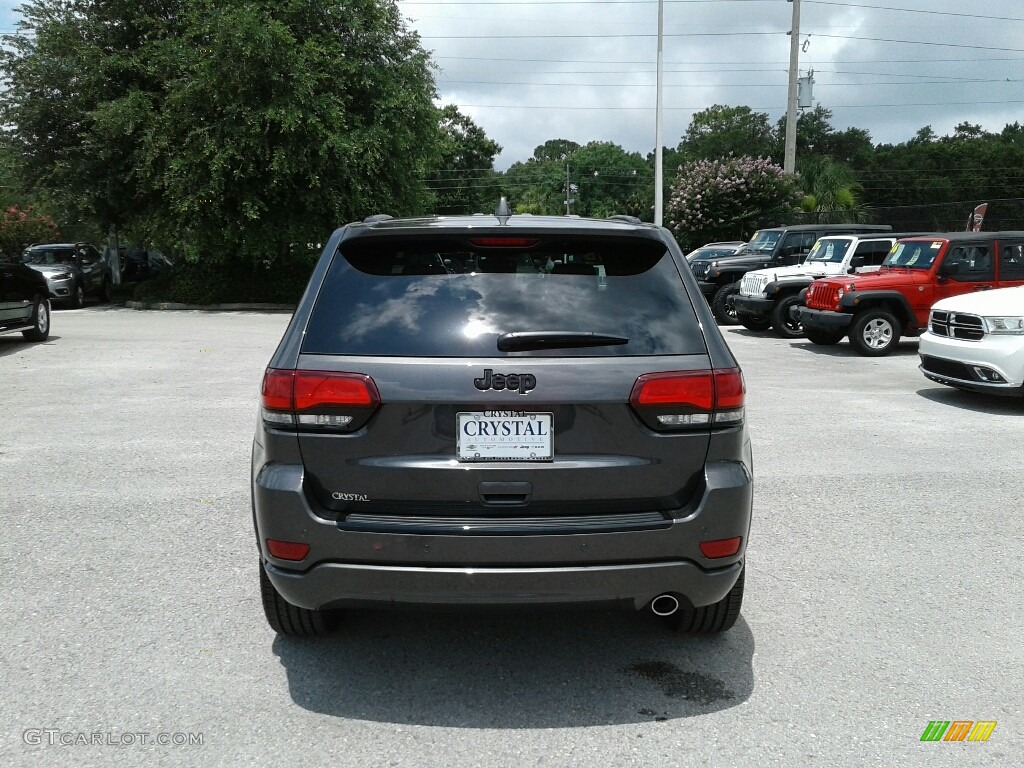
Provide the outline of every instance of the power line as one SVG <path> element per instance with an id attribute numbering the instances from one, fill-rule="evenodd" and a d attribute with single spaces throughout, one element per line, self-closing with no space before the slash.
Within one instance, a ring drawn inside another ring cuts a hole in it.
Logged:
<path id="1" fill-rule="evenodd" d="M 432 54 L 432 59 L 445 60 L 488 61 L 523 63 L 556 63 L 617 65 L 622 64 L 654 64 L 653 60 L 539 59 L 535 58 L 523 59 L 503 57 L 482 57 L 452 56 Z M 888 60 L 875 58 L 858 60 L 852 59 L 835 61 L 836 64 L 917 63 L 951 63 L 1001 61 L 1024 61 L 1024 57 L 974 57 L 959 59 L 944 57 L 925 59 L 894 59 Z M 712 68 L 736 64 L 735 60 L 729 61 L 712 61 L 703 59 L 699 61 L 685 61 L 669 62 L 670 66 L 681 64 L 705 64 Z M 765 61 L 766 65 L 786 66 L 787 62 L 781 61 Z M 755 70 L 737 69 L 732 71 L 761 71 Z M 713 70 L 679 70 L 700 72 Z"/>
<path id="2" fill-rule="evenodd" d="M 449 39 L 472 40 L 557 39 L 598 39 L 607 40 L 611 39 L 634 38 L 650 39 L 658 36 L 653 33 L 599 34 L 512 34 L 504 33 L 492 35 L 477 33 L 461 35 L 421 35 L 421 40 Z M 784 30 L 772 31 L 726 32 L 699 32 L 665 33 L 663 37 L 715 37 L 738 36 L 776 36 L 785 34 Z M 991 50 L 1015 50 L 995 48 Z"/>
<path id="3" fill-rule="evenodd" d="M 1022 17 L 989 16 L 980 14 L 905 8 L 890 6 L 861 3 L 843 2 L 836 0 L 803 0 L 809 4 L 856 8 L 868 10 L 882 10 L 929 15 L 964 17 L 975 19 L 1010 21 L 1024 21 Z M 476 7 L 527 6 L 567 6 L 592 5 L 635 5 L 650 6 L 655 4 L 656 0 L 493 0 L 489 2 L 475 2 L 471 4 Z M 666 5 L 676 5 L 721 3 L 768 2 L 773 0 L 664 0 Z M 466 7 L 467 3 L 424 0 L 413 4 L 417 6 L 436 6 L 453 8 Z"/>
<path id="4" fill-rule="evenodd" d="M 651 111 L 654 106 L 608 106 L 578 107 L 563 105 L 483 104 L 459 104 L 460 108 L 540 110 L 562 111 L 566 110 L 591 111 Z M 831 104 L 828 109 L 886 108 L 915 107 L 969 106 L 988 105 L 1023 104 L 1024 100 L 989 100 L 987 101 L 963 101 L 920 103 L 904 102 L 884 104 Z M 664 109 L 678 111 L 696 111 L 705 109 L 707 105 L 693 106 L 664 107 Z M 767 107 L 750 107 L 751 110 L 769 112 L 778 108 L 778 104 Z"/>
<path id="5" fill-rule="evenodd" d="M 631 33 L 614 35 L 576 34 L 498 34 L 492 35 L 480 34 L 421 36 L 423 40 L 444 39 L 470 40 L 575 39 L 607 39 L 638 38 L 647 39 L 656 38 L 657 34 L 645 33 Z M 820 33 L 813 33 L 812 36 L 829 39 L 850 40 L 955 48 L 961 49 L 1024 53 L 1024 49 L 1009 48 L 986 45 L 977 45 L 896 39 Z M 705 32 L 665 33 L 664 37 L 718 37 L 741 36 L 775 36 L 784 34 L 784 30 L 761 32 Z"/>
<path id="6" fill-rule="evenodd" d="M 475 80 L 471 81 L 457 80 L 441 80 L 438 85 L 475 85 L 479 84 L 496 85 L 543 87 L 606 88 L 653 88 L 657 86 L 653 83 L 637 83 L 633 82 L 607 83 L 557 82 Z M 903 81 L 873 81 L 870 86 L 946 85 L 992 83 L 1022 83 L 1024 79 L 997 78 L 991 79 L 946 78 L 938 80 L 926 80 L 910 83 Z M 787 87 L 785 83 L 730 83 L 716 82 L 712 84 L 704 83 L 664 84 L 664 88 L 706 88 L 712 85 L 716 88 L 776 88 Z M 861 82 L 838 82 L 822 81 L 830 87 L 862 87 L 867 84 Z"/>
<path id="7" fill-rule="evenodd" d="M 1010 17 L 982 15 L 973 13 L 967 13 L 921 9 L 900 8 L 891 6 L 873 5 L 858 3 L 840 2 L 836 0 L 802 0 L 808 4 L 845 7 L 875 10 L 883 10 L 931 15 L 969 18 L 973 20 L 981 19 L 986 20 L 1013 21 L 1024 21 L 1024 17 Z"/>
<path id="8" fill-rule="evenodd" d="M 813 33 L 812 36 L 832 39 L 853 40 L 919 45 L 993 51 L 1012 52 L 1024 53 L 1024 49 L 1007 48 L 984 45 L 973 45 L 935 42 L 931 41 L 919 41 L 883 38 L 867 37 Z"/>

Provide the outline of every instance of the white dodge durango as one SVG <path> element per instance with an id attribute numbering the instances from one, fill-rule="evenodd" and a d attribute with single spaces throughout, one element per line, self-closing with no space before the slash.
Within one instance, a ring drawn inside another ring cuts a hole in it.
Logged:
<path id="1" fill-rule="evenodd" d="M 968 390 L 1018 396 L 1024 395 L 1024 286 L 958 295 L 939 301 L 931 309 L 928 328 L 920 337 L 920 370 L 928 379 L 946 385 Z"/>

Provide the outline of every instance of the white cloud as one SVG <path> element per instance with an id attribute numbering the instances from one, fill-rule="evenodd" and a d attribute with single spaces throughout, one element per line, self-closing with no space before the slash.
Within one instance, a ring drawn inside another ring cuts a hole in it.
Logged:
<path id="1" fill-rule="evenodd" d="M 657 2 L 482 2 L 406 0 L 399 5 L 436 59 L 441 103 L 456 103 L 504 147 L 498 168 L 529 157 L 534 147 L 549 139 L 609 140 L 645 154 L 653 149 Z M 941 136 L 965 120 L 995 131 L 1024 117 L 1024 5 L 1018 0 L 993 0 L 979 7 L 953 0 L 801 0 L 801 41 L 810 41 L 801 57 L 801 70 L 815 69 L 814 101 L 832 110 L 837 130 L 852 126 L 868 130 L 876 142 L 901 143 L 929 123 Z M 665 7 L 665 145 L 674 146 L 684 133 L 694 112 L 716 104 L 747 105 L 777 120 L 785 110 L 792 5 L 782 0 L 711 0 L 692 2 L 666 0 Z"/>

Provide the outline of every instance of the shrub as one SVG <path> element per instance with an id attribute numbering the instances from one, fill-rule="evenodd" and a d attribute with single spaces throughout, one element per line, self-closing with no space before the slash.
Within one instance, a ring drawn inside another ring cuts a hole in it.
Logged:
<path id="1" fill-rule="evenodd" d="M 755 228 L 759 219 L 784 216 L 795 211 L 801 198 L 796 177 L 788 175 L 768 158 L 730 157 L 724 159 L 691 161 L 681 166 L 671 189 L 666 209 L 669 228 L 686 248 L 697 247 L 707 242 L 743 238 Z"/>
<path id="2" fill-rule="evenodd" d="M 218 263 L 185 263 L 159 279 L 138 284 L 134 293 L 135 300 L 150 302 L 173 302 L 200 305 L 235 303 L 269 303 L 295 305 L 299 302 L 315 263 L 304 260 L 291 260 L 287 262 L 275 262 L 269 265 L 237 261 Z"/>
<path id="3" fill-rule="evenodd" d="M 48 243 L 58 241 L 61 233 L 54 221 L 47 216 L 36 213 L 31 206 L 24 210 L 15 204 L 6 209 L 0 219 L 0 253 L 15 256 L 20 255 L 30 244 L 43 242 Z"/>

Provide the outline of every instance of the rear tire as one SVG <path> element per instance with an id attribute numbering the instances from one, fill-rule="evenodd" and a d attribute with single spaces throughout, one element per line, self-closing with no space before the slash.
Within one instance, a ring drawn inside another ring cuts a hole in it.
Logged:
<path id="1" fill-rule="evenodd" d="M 829 346 L 838 344 L 842 339 L 845 334 L 841 333 L 812 329 L 804 329 L 804 333 L 807 339 L 816 345 Z"/>
<path id="2" fill-rule="evenodd" d="M 902 333 L 902 327 L 898 319 L 890 312 L 879 309 L 870 309 L 861 312 L 855 317 L 850 329 L 849 335 L 851 344 L 860 355 L 875 357 L 887 355 L 896 347 Z"/>
<path id="3" fill-rule="evenodd" d="M 790 314 L 793 307 L 798 306 L 802 303 L 798 294 L 790 294 L 778 300 L 772 310 L 770 320 L 772 328 L 779 337 L 790 339 L 799 338 L 804 335 L 804 330 L 799 319 L 794 319 Z"/>
<path id="4" fill-rule="evenodd" d="M 725 302 L 728 297 L 739 293 L 739 285 L 734 283 L 720 287 L 715 293 L 711 302 L 711 308 L 716 321 L 721 325 L 733 325 L 737 324 L 737 315 L 735 309 L 730 309 Z"/>
<path id="5" fill-rule="evenodd" d="M 708 634 L 726 631 L 733 627 L 739 617 L 744 593 L 745 566 L 733 587 L 725 597 L 717 603 L 690 610 L 682 608 L 664 620 L 669 627 L 677 631 L 692 634 Z"/>
<path id="6" fill-rule="evenodd" d="M 22 332 L 23 337 L 28 341 L 37 342 L 44 342 L 48 337 L 50 329 L 50 319 L 49 304 L 45 298 L 37 298 L 34 305 L 32 316 L 33 328 Z"/>
<path id="7" fill-rule="evenodd" d="M 260 561 L 260 588 L 263 607 L 267 621 L 276 633 L 287 636 L 318 636 L 327 634 L 334 628 L 328 612 L 321 610 L 311 610 L 292 605 L 283 598 L 273 585 L 266 573 L 264 564 Z"/>
<path id="8" fill-rule="evenodd" d="M 744 315 L 737 313 L 737 321 L 745 328 L 752 331 L 767 331 L 771 326 L 771 321 L 767 319 L 757 318 L 748 315 Z"/>

